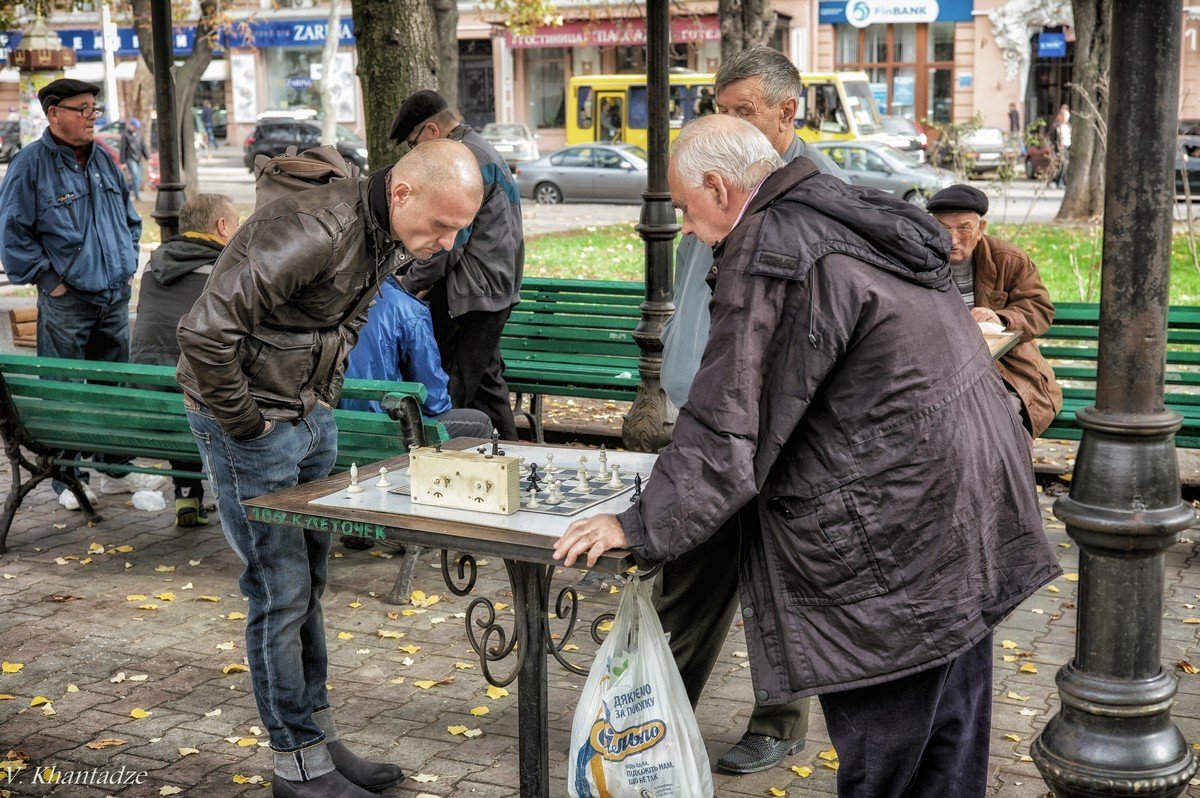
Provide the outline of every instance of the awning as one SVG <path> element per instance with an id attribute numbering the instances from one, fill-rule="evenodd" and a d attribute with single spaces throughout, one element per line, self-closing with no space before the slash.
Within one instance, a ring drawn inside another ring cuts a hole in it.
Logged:
<path id="1" fill-rule="evenodd" d="M 569 22 L 557 27 L 539 27 L 530 35 L 518 36 L 509 31 L 505 33 L 508 46 L 515 49 L 591 46 L 642 45 L 646 44 L 645 21 L 639 18 L 588 22 Z M 717 15 L 678 17 L 671 20 L 671 42 L 676 43 L 694 43 L 710 41 L 720 41 L 720 30 Z"/>

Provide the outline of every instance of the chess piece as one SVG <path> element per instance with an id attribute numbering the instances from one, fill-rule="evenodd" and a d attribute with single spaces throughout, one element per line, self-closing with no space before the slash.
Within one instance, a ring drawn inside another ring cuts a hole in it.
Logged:
<path id="1" fill-rule="evenodd" d="M 532 485 L 529 489 L 529 498 L 526 504 L 526 508 L 532 510 L 539 509 L 541 506 L 537 498 L 537 491 Z"/>
<path id="2" fill-rule="evenodd" d="M 561 488 L 561 482 L 557 480 L 551 481 L 549 493 L 545 503 L 549 505 L 557 505 L 562 503 L 565 498 L 562 493 Z"/>
<path id="3" fill-rule="evenodd" d="M 598 472 L 601 476 L 607 472 L 607 454 L 605 445 L 601 443 L 599 455 L 599 467 Z"/>
<path id="4" fill-rule="evenodd" d="M 499 435 L 498 430 L 494 429 L 491 436 L 491 454 L 494 456 L 505 454 L 499 449 Z"/>
<path id="5" fill-rule="evenodd" d="M 634 483 L 634 491 L 631 497 L 631 502 L 637 502 L 641 495 L 642 491 L 642 480 L 640 474 L 635 474 Z"/>
<path id="6" fill-rule="evenodd" d="M 442 453 L 442 445 L 440 440 L 435 443 L 435 447 L 434 449 L 435 453 Z"/>
<path id="7" fill-rule="evenodd" d="M 576 479 L 582 488 L 587 486 L 590 475 L 586 467 L 587 459 L 585 455 L 580 455 L 578 459 L 578 470 Z"/>
<path id="8" fill-rule="evenodd" d="M 536 462 L 530 465 L 530 472 L 528 476 L 529 488 L 531 495 L 535 495 L 541 488 L 540 481 L 541 477 L 538 473 Z"/>
<path id="9" fill-rule="evenodd" d="M 615 464 L 611 468 L 611 475 L 607 486 L 612 489 L 619 489 L 623 487 L 623 483 L 619 474 L 620 466 Z"/>
<path id="10" fill-rule="evenodd" d="M 544 471 L 547 477 L 552 479 L 558 473 L 559 469 L 558 467 L 554 465 L 554 456 L 551 452 L 546 455 L 546 463 Z"/>
<path id="11" fill-rule="evenodd" d="M 389 488 L 393 485 L 387 478 L 388 470 L 385 466 L 381 466 L 379 470 L 379 479 L 376 483 L 376 487 L 382 489 Z"/>
<path id="12" fill-rule="evenodd" d="M 357 463 L 352 463 L 350 470 L 350 482 L 346 493 L 353 494 L 361 493 L 363 489 L 359 483 Z"/>

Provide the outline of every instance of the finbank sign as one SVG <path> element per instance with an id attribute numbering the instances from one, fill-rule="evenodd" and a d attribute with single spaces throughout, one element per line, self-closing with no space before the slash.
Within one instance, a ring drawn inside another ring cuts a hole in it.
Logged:
<path id="1" fill-rule="evenodd" d="M 864 28 L 872 24 L 903 23 L 923 23 L 937 21 L 939 13 L 939 4 L 937 0 L 851 0 L 846 4 L 845 13 L 847 21 L 855 27 Z"/>

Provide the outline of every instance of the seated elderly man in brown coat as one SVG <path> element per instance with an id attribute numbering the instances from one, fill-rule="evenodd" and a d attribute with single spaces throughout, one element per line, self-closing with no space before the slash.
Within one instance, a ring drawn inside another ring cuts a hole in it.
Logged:
<path id="1" fill-rule="evenodd" d="M 554 551 L 567 567 L 584 557 L 591 566 L 605 549 L 628 548 L 640 565 L 669 561 L 702 543 L 737 512 L 742 516 L 739 560 L 742 613 L 757 703 L 775 705 L 816 694 L 840 762 L 837 779 L 840 798 L 983 798 L 987 792 L 992 690 L 992 629 L 1026 597 L 1061 572 L 1043 532 L 1025 433 L 972 317 L 953 288 L 948 264 L 949 238 L 934 220 L 901 200 L 824 175 L 804 156 L 785 165 L 764 135 L 744 119 L 709 115 L 686 126 L 674 144 L 668 177 L 673 201 L 683 212 L 683 231 L 714 247 L 710 334 L 688 400 L 680 410 L 672 444 L 660 454 L 639 500 L 619 516 L 598 515 L 572 523 Z"/>
<path id="2" fill-rule="evenodd" d="M 1031 437 L 1036 438 L 1050 425 L 1063 404 L 1063 396 L 1050 365 L 1041 354 L 1033 340 L 1046 332 L 1053 318 L 1054 306 L 1034 264 L 1026 253 L 1009 243 L 986 234 L 988 199 L 983 192 L 971 186 L 959 184 L 942 189 L 930 199 L 927 209 L 952 236 L 950 263 L 954 282 L 976 321 L 996 323 L 1021 334 L 1021 341 L 996 363 L 1013 405 Z"/>

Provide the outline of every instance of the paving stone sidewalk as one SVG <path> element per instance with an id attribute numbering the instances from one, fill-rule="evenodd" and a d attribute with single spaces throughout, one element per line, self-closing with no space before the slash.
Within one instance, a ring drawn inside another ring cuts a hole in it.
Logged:
<path id="1" fill-rule="evenodd" d="M 28 757 L 28 767 L 7 781 L 0 763 L 0 796 L 147 797 L 172 794 L 208 798 L 269 795 L 269 757 L 245 671 L 241 672 L 245 605 L 236 585 L 241 566 L 215 525 L 188 531 L 176 529 L 170 510 L 155 514 L 137 511 L 125 495 L 100 497 L 105 520 L 91 529 L 44 486 L 31 495 L 17 516 L 0 569 L 0 758 Z M 518 739 L 516 687 L 493 699 L 466 638 L 463 615 L 473 597 L 489 596 L 511 621 L 510 592 L 500 560 L 483 561 L 475 595 L 461 599 L 447 591 L 432 553 L 418 567 L 415 586 L 427 594 L 427 607 L 394 607 L 382 603 L 401 562 L 384 551 L 354 552 L 335 545 L 324 605 L 330 652 L 330 698 L 348 744 L 362 755 L 398 762 L 410 778 L 387 796 L 516 796 Z M 1074 650 L 1076 549 L 1050 511 L 1051 498 L 1041 496 L 1048 534 L 1067 574 L 1028 599 L 996 633 L 991 795 L 1006 798 L 1040 798 L 1048 793 L 1027 756 L 1031 740 L 1058 706 L 1053 676 Z M 1180 659 L 1200 665 L 1200 622 L 1200 578 L 1195 528 L 1167 555 L 1163 663 L 1181 678 L 1174 716 L 1189 743 L 1200 745 L 1200 677 L 1175 668 Z M 697 714 L 713 761 L 738 739 L 747 719 L 752 695 L 743 631 L 734 626 Z M 835 773 L 820 755 L 831 747 L 818 709 L 804 750 L 773 770 L 743 777 L 713 776 L 718 796 L 767 796 L 774 787 L 796 798 L 835 795 Z M 564 796 L 571 719 L 584 678 L 550 667 L 551 796 Z M 35 784 L 33 773 L 47 770 L 141 775 L 141 784 Z M 605 586 L 582 590 L 581 620 L 614 608 L 619 597 Z M 596 648 L 583 629 L 573 640 L 580 648 L 567 656 L 586 666 Z M 555 577 L 554 592 L 581 574 L 570 570 Z M 483 732 L 472 739 L 446 731 L 453 725 Z M 8 492 L 9 472 L 0 469 L 0 490 Z M 791 766 L 813 769 L 803 779 Z"/>

